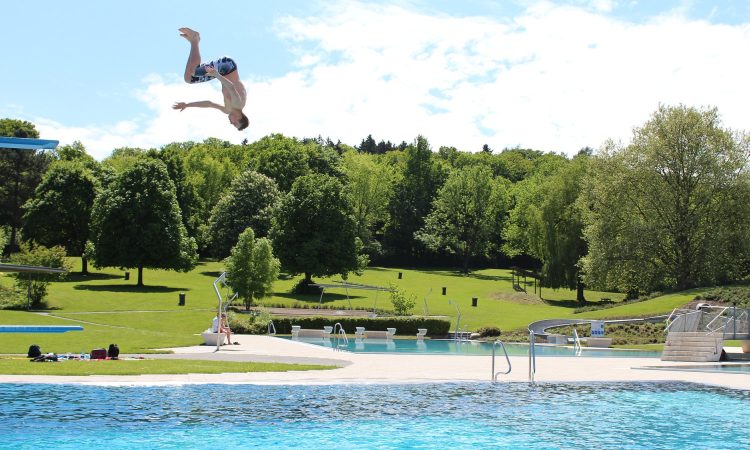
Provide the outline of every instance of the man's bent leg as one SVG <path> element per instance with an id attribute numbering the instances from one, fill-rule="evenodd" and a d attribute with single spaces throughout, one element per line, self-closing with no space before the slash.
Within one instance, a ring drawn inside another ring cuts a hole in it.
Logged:
<path id="1" fill-rule="evenodd" d="M 196 68 L 200 65 L 201 61 L 199 46 L 200 37 L 199 33 L 187 28 L 180 28 L 181 35 L 190 42 L 190 51 L 185 70 L 184 79 L 186 83 L 194 83 L 193 78 Z"/>

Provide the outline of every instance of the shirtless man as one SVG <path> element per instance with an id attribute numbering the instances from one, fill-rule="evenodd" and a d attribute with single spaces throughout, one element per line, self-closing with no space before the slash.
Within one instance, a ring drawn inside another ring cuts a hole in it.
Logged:
<path id="1" fill-rule="evenodd" d="M 239 130 L 245 129 L 248 125 L 249 121 L 242 111 L 246 103 L 246 90 L 239 77 L 236 64 L 231 58 L 225 57 L 206 63 L 202 63 L 199 48 L 200 34 L 189 28 L 179 28 L 180 35 L 190 42 L 190 52 L 184 75 L 184 81 L 191 84 L 208 81 L 212 78 L 216 78 L 221 82 L 224 101 L 224 106 L 208 101 L 202 101 L 186 103 L 180 102 L 174 104 L 173 109 L 182 111 L 187 107 L 215 108 L 227 114 L 230 122 Z"/>

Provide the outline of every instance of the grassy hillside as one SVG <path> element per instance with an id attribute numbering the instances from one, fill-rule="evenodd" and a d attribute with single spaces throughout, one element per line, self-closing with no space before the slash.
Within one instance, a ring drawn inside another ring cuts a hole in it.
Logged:
<path id="1" fill-rule="evenodd" d="M 127 282 L 121 270 L 105 269 L 85 277 L 73 272 L 66 281 L 53 283 L 50 287 L 46 315 L 16 311 L 0 311 L 0 324 L 82 324 L 84 332 L 71 332 L 60 335 L 0 335 L 0 353 L 24 353 L 32 342 L 41 345 L 44 351 L 75 352 L 117 343 L 124 352 L 146 352 L 156 348 L 199 344 L 201 340 L 198 334 L 210 324 L 217 301 L 211 282 L 222 272 L 222 263 L 205 261 L 188 273 L 154 270 L 144 270 L 145 288 L 136 288 L 134 272 Z M 485 326 L 494 326 L 506 330 L 524 328 L 532 321 L 548 318 L 595 318 L 645 316 L 666 313 L 692 299 L 698 290 L 663 296 L 648 301 L 579 314 L 575 314 L 575 292 L 570 290 L 542 290 L 543 301 L 534 295 L 533 283 L 526 286 L 527 293 L 514 291 L 509 270 L 494 269 L 480 270 L 467 276 L 448 270 L 395 269 L 372 267 L 361 276 L 351 276 L 348 281 L 386 287 L 392 284 L 417 297 L 416 314 L 445 315 L 455 322 L 458 310 L 461 314 L 461 327 L 472 330 Z M 391 309 L 389 294 L 349 289 L 349 301 L 344 289 L 326 290 L 323 301 L 328 306 L 343 307 L 368 308 Z M 261 302 L 266 305 L 277 305 L 317 307 L 320 296 L 293 295 L 289 292 L 299 278 L 278 280 L 274 286 L 274 294 Z M 616 302 L 622 299 L 622 294 L 586 291 L 587 301 L 596 302 L 603 298 L 609 298 Z M 178 295 L 183 291 L 186 295 L 186 306 L 178 306 Z M 11 285 L 13 280 L 1 275 L 0 284 Z M 473 296 L 478 299 L 478 307 L 471 306 Z M 330 282 L 334 280 L 319 279 L 315 281 Z M 443 286 L 448 295 L 442 295 Z"/>

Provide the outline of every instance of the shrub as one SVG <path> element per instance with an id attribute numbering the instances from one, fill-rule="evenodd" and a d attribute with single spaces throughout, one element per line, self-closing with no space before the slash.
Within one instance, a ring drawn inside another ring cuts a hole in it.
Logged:
<path id="1" fill-rule="evenodd" d="M 23 265 L 42 266 L 70 270 L 70 263 L 65 259 L 66 253 L 64 247 L 58 246 L 49 248 L 39 245 L 35 245 L 28 243 L 22 243 L 20 247 L 21 251 L 12 258 L 12 262 L 16 264 Z M 57 274 L 23 273 L 14 273 L 12 276 L 16 279 L 16 283 L 20 291 L 28 293 L 31 308 L 39 309 L 45 307 L 44 299 L 47 293 L 47 287 L 51 281 L 58 280 L 65 276 Z"/>
<path id="2" fill-rule="evenodd" d="M 390 285 L 390 292 L 391 302 L 393 305 L 395 315 L 404 316 L 410 314 L 416 303 L 416 297 L 413 293 L 408 296 L 402 290 L 392 283 Z"/>
<path id="3" fill-rule="evenodd" d="M 369 330 L 384 330 L 391 327 L 397 329 L 397 335 L 416 335 L 418 328 L 427 328 L 429 336 L 443 336 L 447 334 L 451 324 L 448 320 L 422 317 L 401 317 L 379 318 L 355 317 L 339 317 L 335 318 L 314 316 L 307 317 L 280 317 L 272 318 L 278 334 L 290 334 L 292 325 L 298 325 L 306 329 L 321 329 L 325 326 L 332 326 L 336 323 L 340 323 L 346 332 L 351 334 L 355 332 L 356 327 L 364 327 Z M 263 323 L 261 328 L 252 328 L 249 319 L 242 320 L 238 318 L 236 324 L 229 323 L 234 332 L 248 334 L 266 334 L 268 320 Z"/>
<path id="4" fill-rule="evenodd" d="M 476 331 L 480 336 L 481 338 L 490 337 L 497 337 L 501 336 L 501 331 L 499 328 L 495 327 L 482 327 L 476 330 Z"/>
<path id="5" fill-rule="evenodd" d="M 750 286 L 727 286 L 710 290 L 702 294 L 696 295 L 695 300 L 702 300 L 713 301 L 728 304 L 736 304 L 737 307 L 750 308 Z"/>

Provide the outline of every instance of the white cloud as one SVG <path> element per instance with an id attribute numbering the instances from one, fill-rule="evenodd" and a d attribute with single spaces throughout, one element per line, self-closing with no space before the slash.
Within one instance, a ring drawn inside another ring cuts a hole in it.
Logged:
<path id="1" fill-rule="evenodd" d="M 377 139 L 411 141 L 418 133 L 426 136 L 434 147 L 449 145 L 476 152 L 485 143 L 496 149 L 515 146 L 573 153 L 585 145 L 596 147 L 609 138 L 628 140 L 632 128 L 645 122 L 659 104 L 717 105 L 727 127 L 744 128 L 750 95 L 745 87 L 750 49 L 750 26 L 717 25 L 689 20 L 677 14 L 654 18 L 646 23 L 634 24 L 611 17 L 612 0 L 583 1 L 582 7 L 559 6 L 546 2 L 535 3 L 513 20 L 426 14 L 400 6 L 340 2 L 318 17 L 287 17 L 278 23 L 278 33 L 295 48 L 296 65 L 290 72 L 276 78 L 258 79 L 242 72 L 248 92 L 249 129 L 239 134 L 217 111 L 192 109 L 179 113 L 170 108 L 175 100 L 221 99 L 217 83 L 186 85 L 179 78 L 155 75 L 144 80 L 144 89 L 137 94 L 150 113 L 106 127 L 67 128 L 62 121 L 34 120 L 45 136 L 58 136 L 63 143 L 80 139 L 99 159 L 118 146 L 158 147 L 173 141 L 198 140 L 211 136 L 239 143 L 245 137 L 252 141 L 274 131 L 294 136 L 329 136 L 354 145 L 370 133 Z"/>

